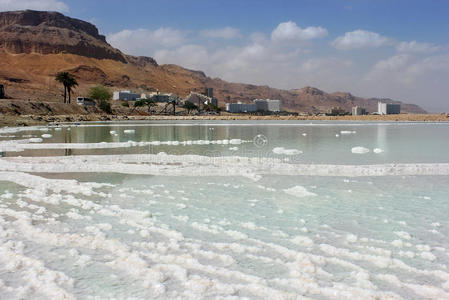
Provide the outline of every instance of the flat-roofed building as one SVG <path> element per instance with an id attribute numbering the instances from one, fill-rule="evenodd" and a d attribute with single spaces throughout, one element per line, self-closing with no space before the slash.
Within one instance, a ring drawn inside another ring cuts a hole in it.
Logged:
<path id="1" fill-rule="evenodd" d="M 257 111 L 257 107 L 256 104 L 249 104 L 238 102 L 240 103 L 227 103 L 226 106 L 226 110 L 227 112 L 236 113 L 246 113 L 255 112 Z"/>
<path id="2" fill-rule="evenodd" d="M 352 115 L 356 116 L 359 115 L 365 115 L 366 113 L 366 109 L 358 106 L 354 106 L 352 109 Z"/>
<path id="3" fill-rule="evenodd" d="M 256 99 L 254 100 L 253 101 L 256 106 L 258 112 L 278 112 L 282 111 L 282 104 L 281 100 L 263 99 Z"/>
<path id="4" fill-rule="evenodd" d="M 400 104 L 386 103 L 378 102 L 378 114 L 382 115 L 395 114 L 400 114 L 401 108 Z"/>
<path id="5" fill-rule="evenodd" d="M 95 106 L 95 101 L 92 100 L 92 99 L 85 97 L 77 97 L 77 104 L 83 106 Z"/>
<path id="6" fill-rule="evenodd" d="M 141 99 L 142 97 L 142 94 L 132 92 L 128 90 L 125 91 L 117 91 L 113 93 L 113 100 L 136 101 L 135 100 Z M 143 97 L 144 99 L 145 97 L 145 96 Z"/>

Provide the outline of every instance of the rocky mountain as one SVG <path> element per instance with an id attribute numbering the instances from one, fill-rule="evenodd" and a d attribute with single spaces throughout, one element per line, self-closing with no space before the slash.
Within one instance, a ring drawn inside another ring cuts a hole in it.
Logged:
<path id="1" fill-rule="evenodd" d="M 27 11 L 0 12 L 0 82 L 6 86 L 8 95 L 16 98 L 60 101 L 61 88 L 54 80 L 55 73 L 62 71 L 68 71 L 75 75 L 80 84 L 76 92 L 81 95 L 85 94 L 88 88 L 94 84 L 102 84 L 115 89 L 131 89 L 142 92 L 159 90 L 185 96 L 191 91 L 203 91 L 205 87 L 213 87 L 220 104 L 232 101 L 248 102 L 255 98 L 264 98 L 281 99 L 286 110 L 302 112 L 323 112 L 334 106 L 339 106 L 348 110 L 355 105 L 366 107 L 368 111 L 377 111 L 377 99 L 365 99 L 341 92 L 330 94 L 311 87 L 289 90 L 283 90 L 262 86 L 227 82 L 220 79 L 207 77 L 203 72 L 190 70 L 174 65 L 158 65 L 154 58 L 129 56 L 112 47 L 94 25 L 84 21 L 68 17 L 56 12 Z M 426 112 L 416 105 L 402 104 L 402 110 L 406 112 L 421 113 Z"/>

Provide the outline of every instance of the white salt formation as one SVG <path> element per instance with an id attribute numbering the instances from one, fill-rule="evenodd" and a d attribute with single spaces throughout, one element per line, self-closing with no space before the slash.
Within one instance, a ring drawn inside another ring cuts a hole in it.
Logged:
<path id="1" fill-rule="evenodd" d="M 328 124 L 307 124 L 311 141 L 299 137 L 306 130 L 295 123 L 269 122 L 254 130 L 254 123 L 233 124 L 206 122 L 193 126 L 189 123 L 177 123 L 167 130 L 168 123 L 156 123 L 148 136 L 143 124 L 82 124 L 72 130 L 73 143 L 64 143 L 63 134 L 55 134 L 53 143 L 43 143 L 40 128 L 2 128 L 0 146 L 6 155 L 0 158 L 0 299 L 181 299 L 449 299 L 449 255 L 447 205 L 449 161 L 435 158 L 439 152 L 430 146 L 432 155 L 418 163 L 402 152 L 398 161 L 390 159 L 398 145 L 390 145 L 388 128 L 395 125 L 333 125 L 344 129 L 357 127 L 357 135 L 334 139 Z M 388 150 L 382 155 L 357 156 L 348 151 L 348 144 L 362 144 L 373 137 Z M 116 135 L 109 130 L 135 129 L 139 126 L 144 137 L 155 138 L 159 141 L 102 142 Z M 251 137 L 258 132 L 266 132 L 268 144 L 256 148 Z M 305 163 L 297 163 L 294 156 L 301 151 L 293 148 L 297 141 L 308 151 L 300 157 Z M 102 132 L 92 141 L 91 128 Z M 403 130 L 413 130 L 410 124 L 396 125 Z M 320 155 L 331 155 L 334 160 L 321 160 Z M 374 126 L 381 128 L 375 137 L 371 136 Z M 98 149 L 114 149 L 103 156 Z M 145 146 L 155 146 L 155 152 L 146 151 Z M 421 125 L 432 133 L 435 126 Z M 282 136 L 300 138 L 293 141 Z M 132 149 L 141 154 L 130 154 Z M 268 146 L 275 142 L 279 147 Z M 444 148 L 444 141 L 437 144 Z"/>
<path id="2" fill-rule="evenodd" d="M 364 147 L 359 146 L 357 147 L 353 147 L 351 150 L 352 153 L 359 154 L 365 154 L 370 152 L 370 150 Z"/>

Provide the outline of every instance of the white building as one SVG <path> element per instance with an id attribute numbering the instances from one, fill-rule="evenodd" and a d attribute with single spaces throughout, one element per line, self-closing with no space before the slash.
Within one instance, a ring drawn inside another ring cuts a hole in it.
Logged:
<path id="1" fill-rule="evenodd" d="M 248 104 L 239 102 L 237 103 L 227 103 L 226 106 L 226 110 L 227 112 L 236 113 L 244 113 L 255 112 L 257 111 L 257 107 L 256 104 Z"/>
<path id="2" fill-rule="evenodd" d="M 366 109 L 358 106 L 354 106 L 353 108 L 352 106 L 352 115 L 356 116 L 359 115 L 365 115 L 366 113 Z"/>
<path id="3" fill-rule="evenodd" d="M 147 95 L 143 94 L 134 93 L 128 90 L 124 90 L 126 91 L 117 91 L 113 93 L 113 100 L 117 100 L 134 101 L 138 99 L 145 98 L 147 97 L 145 96 Z"/>
<path id="4" fill-rule="evenodd" d="M 281 100 L 261 99 L 256 99 L 252 102 L 254 102 L 257 108 L 257 111 L 266 112 L 278 112 L 282 111 L 282 104 Z"/>
<path id="5" fill-rule="evenodd" d="M 379 102 L 378 103 L 378 114 L 382 115 L 395 114 L 400 114 L 400 110 L 401 110 L 400 104 L 385 103 Z"/>
<path id="6" fill-rule="evenodd" d="M 86 97 L 77 97 L 77 104 L 81 106 L 95 106 L 95 101 L 92 100 Z"/>

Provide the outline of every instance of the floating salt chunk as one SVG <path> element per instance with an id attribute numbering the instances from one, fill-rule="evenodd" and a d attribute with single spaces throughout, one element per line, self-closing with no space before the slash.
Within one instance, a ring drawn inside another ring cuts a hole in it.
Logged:
<path id="1" fill-rule="evenodd" d="M 135 130 L 133 129 L 127 129 L 129 130 L 124 130 L 124 133 L 127 134 L 134 134 L 135 132 Z"/>
<path id="2" fill-rule="evenodd" d="M 43 138 L 50 138 L 53 136 L 50 134 L 44 134 L 40 136 Z"/>
<path id="3" fill-rule="evenodd" d="M 302 136 L 307 136 L 307 133 L 302 133 Z"/>
<path id="4" fill-rule="evenodd" d="M 238 151 L 239 148 L 237 147 L 230 147 L 229 150 L 234 151 Z"/>
<path id="5" fill-rule="evenodd" d="M 231 144 L 235 144 L 233 145 L 237 144 L 241 144 L 242 142 L 242 140 L 240 139 L 232 139 L 228 142 Z"/>
<path id="6" fill-rule="evenodd" d="M 342 130 L 344 131 L 340 131 L 340 134 L 344 135 L 355 134 L 356 132 L 357 131 L 352 131 Z"/>
<path id="7" fill-rule="evenodd" d="M 352 153 L 357 154 L 365 154 L 370 152 L 370 150 L 364 147 L 363 147 L 357 146 L 359 147 L 353 147 L 351 150 Z"/>
<path id="8" fill-rule="evenodd" d="M 57 127 L 53 129 L 56 131 L 62 131 L 62 127 Z"/>
<path id="9" fill-rule="evenodd" d="M 374 151 L 373 152 L 377 154 L 379 154 L 383 152 L 384 152 L 384 150 L 380 148 L 376 148 L 372 150 Z"/>
<path id="10" fill-rule="evenodd" d="M 281 155 L 295 155 L 302 154 L 303 152 L 299 150 L 295 149 L 286 149 L 283 147 L 276 147 L 272 150 L 273 152 L 273 153 Z"/>
<path id="11" fill-rule="evenodd" d="M 43 139 L 41 138 L 30 138 L 29 141 L 31 143 L 39 143 L 43 142 Z"/>
<path id="12" fill-rule="evenodd" d="M 110 131 L 111 136 L 112 135 L 115 135 L 116 133 L 116 131 L 112 131 L 114 130 Z"/>
<path id="13" fill-rule="evenodd" d="M 337 137 L 340 137 L 340 135 L 338 134 L 334 135 Z"/>
<path id="14" fill-rule="evenodd" d="M 310 192 L 305 188 L 302 186 L 295 186 L 293 187 L 288 189 L 284 189 L 284 192 L 290 195 L 301 198 L 303 197 L 312 196 L 317 196 L 317 194 Z"/>

